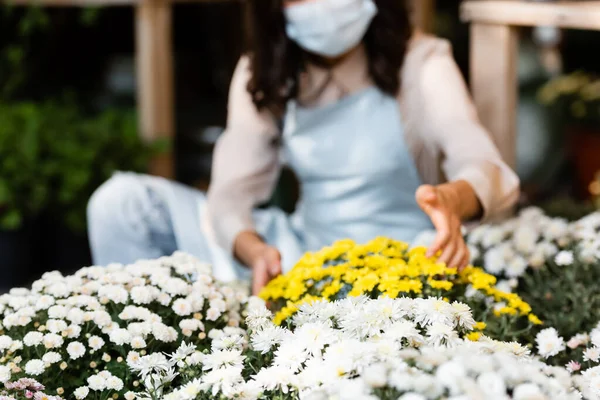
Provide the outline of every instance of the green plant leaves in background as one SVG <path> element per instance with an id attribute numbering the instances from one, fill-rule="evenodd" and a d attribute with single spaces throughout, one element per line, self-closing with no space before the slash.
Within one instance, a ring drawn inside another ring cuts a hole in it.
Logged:
<path id="1" fill-rule="evenodd" d="M 16 229 L 25 221 L 36 218 L 40 213 L 49 213 L 74 231 L 84 231 L 86 226 L 86 203 L 94 190 L 112 175 L 116 170 L 145 171 L 151 157 L 169 146 L 161 142 L 145 144 L 137 133 L 136 114 L 129 110 L 108 110 L 97 115 L 86 116 L 72 101 L 37 103 L 26 102 L 10 103 L 0 103 L 0 182 L 0 229 Z"/>

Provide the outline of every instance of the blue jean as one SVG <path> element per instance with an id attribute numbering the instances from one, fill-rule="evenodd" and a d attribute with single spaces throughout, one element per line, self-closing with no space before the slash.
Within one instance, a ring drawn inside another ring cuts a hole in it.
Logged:
<path id="1" fill-rule="evenodd" d="M 126 264 L 141 259 L 149 259 L 171 254 L 177 249 L 177 245 L 172 220 L 165 203 L 160 194 L 145 177 L 132 174 L 118 173 L 105 183 L 94 193 L 89 202 L 87 208 L 90 244 L 94 263 L 98 265 L 105 265 L 116 262 Z"/>
<path id="2" fill-rule="evenodd" d="M 129 173 L 117 173 L 97 190 L 90 199 L 87 212 L 90 244 L 94 263 L 98 265 L 106 265 L 112 263 L 131 263 L 141 259 L 152 259 L 171 254 L 177 250 L 185 251 L 202 261 L 213 264 L 213 272 L 216 278 L 225 281 L 249 278 L 249 270 L 236 261 L 229 252 L 219 247 L 208 232 L 205 195 L 201 191 L 158 177 Z M 265 210 L 256 211 L 254 215 L 257 231 L 282 252 L 284 270 L 289 270 L 301 255 L 303 251 L 287 215 L 280 210 L 272 208 Z"/>

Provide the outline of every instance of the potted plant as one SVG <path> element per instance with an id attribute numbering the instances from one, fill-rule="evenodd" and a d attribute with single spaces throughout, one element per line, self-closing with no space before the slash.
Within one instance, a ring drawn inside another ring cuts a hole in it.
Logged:
<path id="1" fill-rule="evenodd" d="M 0 102 L 0 275 L 0 291 L 21 284 L 26 276 L 26 268 L 31 264 L 34 250 L 31 246 L 35 232 L 35 222 L 46 205 L 50 190 L 49 178 L 39 169 L 43 155 L 42 138 L 40 134 L 43 123 L 43 112 L 32 103 L 6 104 Z"/>
<path id="2" fill-rule="evenodd" d="M 600 78 L 583 72 L 576 72 L 571 74 L 560 76 L 552 80 L 542 87 L 538 93 L 538 98 L 541 103 L 552 108 L 553 113 L 560 119 L 567 137 L 567 141 L 577 176 L 577 191 L 584 197 L 589 198 L 588 185 L 593 181 L 595 173 L 600 169 Z"/>

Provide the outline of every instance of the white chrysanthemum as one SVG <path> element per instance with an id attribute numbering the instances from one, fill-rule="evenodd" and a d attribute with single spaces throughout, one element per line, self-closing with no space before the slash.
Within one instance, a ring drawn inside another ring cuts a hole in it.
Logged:
<path id="1" fill-rule="evenodd" d="M 110 333 L 109 338 L 112 343 L 114 343 L 119 346 L 126 344 L 130 344 L 129 343 L 131 339 L 131 334 L 125 329 L 120 328 L 114 330 Z"/>
<path id="2" fill-rule="evenodd" d="M 539 332 L 536 336 L 536 342 L 539 354 L 543 357 L 548 358 L 556 355 L 565 349 L 565 343 L 562 337 L 559 337 L 558 332 L 553 328 L 547 328 Z"/>
<path id="3" fill-rule="evenodd" d="M 162 305 L 166 307 L 170 305 L 172 300 L 172 296 L 171 296 L 167 293 L 162 293 L 162 292 L 158 295 L 157 300 L 161 305 Z"/>
<path id="4" fill-rule="evenodd" d="M 5 383 L 11 380 L 11 370 L 9 367 L 2 365 L 0 365 L 0 383 L 4 384 Z"/>
<path id="5" fill-rule="evenodd" d="M 422 395 L 418 393 L 411 392 L 407 392 L 397 399 L 400 400 L 427 400 L 427 398 Z M 459 397 L 457 398 L 453 398 L 453 400 L 468 400 L 466 399 L 462 399 Z"/>
<path id="6" fill-rule="evenodd" d="M 60 362 L 62 359 L 62 355 L 56 352 L 47 352 L 47 353 L 43 355 L 42 359 L 45 363 L 50 364 L 54 364 Z"/>
<path id="7" fill-rule="evenodd" d="M 441 323 L 435 323 L 427 327 L 427 339 L 428 343 L 434 346 L 443 346 L 441 345 L 451 346 L 457 341 L 459 340 L 457 333 L 452 326 Z"/>
<path id="8" fill-rule="evenodd" d="M 190 293 L 192 287 L 187 282 L 182 279 L 173 277 L 165 279 L 163 277 L 158 279 L 153 283 L 160 287 L 163 291 L 173 296 L 184 296 Z"/>
<path id="9" fill-rule="evenodd" d="M 532 383 L 525 383 L 518 386 L 514 389 L 513 396 L 513 400 L 543 400 L 548 398 L 545 396 L 538 386 Z"/>
<path id="10" fill-rule="evenodd" d="M 222 313 L 217 309 L 213 308 L 209 308 L 207 311 L 206 315 L 206 319 L 210 321 L 215 321 L 220 317 Z"/>
<path id="11" fill-rule="evenodd" d="M 126 361 L 128 365 L 130 365 L 136 363 L 140 360 L 140 355 L 138 352 L 134 351 L 130 351 L 127 356 Z"/>
<path id="12" fill-rule="evenodd" d="M 64 341 L 64 339 L 60 336 L 54 333 L 49 333 L 45 335 L 44 334 L 43 342 L 44 346 L 48 349 L 59 348 L 63 345 Z"/>
<path id="13" fill-rule="evenodd" d="M 600 348 L 594 346 L 587 349 L 583 352 L 583 360 L 587 362 L 587 361 L 591 361 L 597 363 L 600 359 Z"/>
<path id="14" fill-rule="evenodd" d="M 135 400 L 136 398 L 136 394 L 133 392 L 129 391 L 124 394 L 124 396 L 125 400 Z"/>
<path id="15" fill-rule="evenodd" d="M 183 330 L 187 330 L 193 332 L 199 329 L 202 329 L 203 327 L 202 323 L 199 320 L 195 319 L 184 319 L 179 322 L 179 328 Z"/>
<path id="16" fill-rule="evenodd" d="M 472 330 L 476 322 L 473 318 L 471 308 L 467 305 L 463 303 L 457 302 L 456 301 L 452 303 L 452 308 L 457 325 L 467 330 Z"/>
<path id="17" fill-rule="evenodd" d="M 95 336 L 91 336 L 88 340 L 88 345 L 91 349 L 95 351 L 99 350 L 104 346 L 105 342 L 101 337 L 94 335 Z"/>
<path id="18" fill-rule="evenodd" d="M 43 374 L 45 370 L 45 364 L 42 360 L 38 359 L 35 359 L 28 361 L 25 366 L 25 370 L 26 374 L 33 376 L 37 376 Z"/>
<path id="19" fill-rule="evenodd" d="M 516 256 L 511 258 L 507 264 L 505 270 L 507 276 L 511 278 L 519 278 L 524 274 L 526 270 L 528 265 L 527 260 L 520 256 Z"/>
<path id="20" fill-rule="evenodd" d="M 84 355 L 85 355 L 86 350 L 85 346 L 82 343 L 74 341 L 76 342 L 71 342 L 67 347 L 67 354 L 68 352 L 70 358 L 74 360 L 80 358 Z"/>
<path id="21" fill-rule="evenodd" d="M 10 353 L 14 353 L 19 350 L 23 349 L 23 342 L 19 340 L 14 340 L 11 346 L 8 350 Z"/>
<path id="22" fill-rule="evenodd" d="M 126 289 L 118 285 L 107 285 L 99 288 L 98 292 L 98 296 L 101 300 L 105 299 L 112 302 L 119 304 L 123 304 L 127 303 L 129 295 Z"/>
<path id="23" fill-rule="evenodd" d="M 9 349 L 11 346 L 13 342 L 13 339 L 9 336 L 5 335 L 1 335 L 3 336 L 0 336 L 0 351 Z"/>
<path id="24" fill-rule="evenodd" d="M 31 331 L 26 334 L 23 339 L 23 343 L 27 346 L 29 347 L 36 346 L 42 344 L 42 343 L 44 336 L 41 332 Z"/>
<path id="25" fill-rule="evenodd" d="M 63 336 L 64 335 L 66 334 L 67 338 L 74 339 L 79 337 L 81 333 L 82 329 L 79 325 L 71 324 L 73 325 L 69 325 L 63 332 Z"/>
<path id="26" fill-rule="evenodd" d="M 106 385 L 107 389 L 118 391 L 120 391 L 123 389 L 124 385 L 123 381 L 119 378 L 114 376 L 110 376 L 106 381 Z"/>
<path id="27" fill-rule="evenodd" d="M 166 343 L 170 343 L 176 341 L 178 337 L 177 331 L 172 327 L 166 325 L 162 323 L 152 323 L 152 335 L 158 340 Z"/>
<path id="28" fill-rule="evenodd" d="M 414 322 L 407 320 L 400 320 L 402 321 L 395 322 L 388 327 L 383 334 L 383 338 L 387 338 L 391 339 L 398 340 L 406 339 L 410 346 L 418 347 L 425 342 L 425 340 L 417 328 Z"/>
<path id="29" fill-rule="evenodd" d="M 558 253 L 555 257 L 555 263 L 560 266 L 568 266 L 573 264 L 574 260 L 574 256 L 572 252 L 571 251 L 563 250 Z"/>
<path id="30" fill-rule="evenodd" d="M 308 323 L 296 328 L 294 338 L 295 336 L 294 345 L 307 351 L 311 355 L 315 355 L 320 354 L 324 347 L 334 342 L 338 337 L 335 331 L 327 323 Z"/>
<path id="31" fill-rule="evenodd" d="M 542 251 L 538 250 L 536 250 L 529 256 L 528 261 L 529 265 L 534 268 L 540 268 L 545 264 L 546 260 L 547 260 L 545 255 Z"/>
<path id="32" fill-rule="evenodd" d="M 558 252 L 558 248 L 553 244 L 549 242 L 542 242 L 538 244 L 537 249 L 541 251 L 546 257 L 554 257 Z"/>
<path id="33" fill-rule="evenodd" d="M 271 351 L 272 348 L 281 343 L 287 331 L 280 327 L 274 326 L 270 326 L 256 332 L 252 336 L 252 346 L 254 350 L 263 353 L 261 354 L 266 354 Z"/>
<path id="34" fill-rule="evenodd" d="M 135 357 L 131 357 L 131 361 L 129 361 L 130 357 L 128 355 L 128 364 L 131 370 L 138 373 L 144 378 L 148 375 L 154 371 L 166 371 L 170 369 L 170 365 L 164 354 L 160 353 L 153 353 L 146 356 L 141 357 L 136 360 Z"/>
<path id="35" fill-rule="evenodd" d="M 89 393 L 89 389 L 87 386 L 83 386 L 78 388 L 74 391 L 74 395 L 77 400 L 81 400 L 85 399 L 88 395 Z"/>
<path id="36" fill-rule="evenodd" d="M 106 383 L 107 385 L 106 379 L 101 376 L 102 375 L 96 374 L 98 375 L 94 375 L 87 378 L 87 382 L 89 387 L 89 389 L 96 391 L 101 391 L 106 389 Z"/>
<path id="37" fill-rule="evenodd" d="M 506 266 L 506 261 L 503 253 L 501 249 L 497 247 L 494 247 L 484 253 L 484 262 L 485 270 L 490 273 L 496 275 L 501 274 Z"/>
<path id="38" fill-rule="evenodd" d="M 430 325 L 434 323 L 438 323 L 448 325 L 453 325 L 454 321 L 452 306 L 447 302 L 440 298 L 431 297 L 426 299 L 415 299 L 416 306 L 414 310 L 414 321 L 418 324 L 424 326 Z"/>
<path id="39" fill-rule="evenodd" d="M 265 390 L 272 391 L 280 389 L 283 393 L 287 393 L 290 386 L 294 386 L 297 380 L 297 378 L 293 371 L 283 367 L 274 366 L 274 367 L 263 368 L 255 375 L 255 379 Z"/>
<path id="40" fill-rule="evenodd" d="M 600 328 L 596 327 L 590 333 L 589 337 L 592 344 L 597 347 L 600 347 Z"/>
<path id="41" fill-rule="evenodd" d="M 55 305 L 55 298 L 49 295 L 43 295 L 38 298 L 38 299 L 35 305 L 36 310 L 45 310 L 52 306 L 54 303 Z"/>
<path id="42" fill-rule="evenodd" d="M 280 367 L 296 372 L 301 368 L 302 364 L 306 362 L 310 355 L 303 346 L 296 346 L 293 341 L 283 342 L 275 352 L 274 365 Z"/>
<path id="43" fill-rule="evenodd" d="M 239 349 L 244 347 L 247 343 L 244 335 L 240 334 L 231 334 L 229 335 L 224 335 L 219 338 L 214 340 L 211 345 L 212 349 L 216 350 L 235 349 Z"/>
<path id="44" fill-rule="evenodd" d="M 223 299 L 219 298 L 215 298 L 209 302 L 209 308 L 213 308 L 216 309 L 222 313 L 224 313 L 225 312 L 227 308 L 227 304 L 226 303 Z"/>
<path id="45" fill-rule="evenodd" d="M 129 331 L 132 336 L 140 336 L 146 338 L 151 332 L 152 334 L 152 323 L 146 322 L 132 322 L 134 323 L 130 323 L 127 327 L 128 332 Z"/>
<path id="46" fill-rule="evenodd" d="M 528 255 L 532 253 L 539 238 L 539 231 L 532 226 L 528 225 L 521 225 L 513 232 L 513 242 L 517 251 L 524 255 Z"/>
<path id="47" fill-rule="evenodd" d="M 222 350 L 211 353 L 205 356 L 203 364 L 205 369 L 218 369 L 228 367 L 237 367 L 241 368 L 243 366 L 243 362 L 246 357 L 242 355 L 240 350 Z"/>
<path id="48" fill-rule="evenodd" d="M 187 316 L 191 314 L 192 312 L 192 306 L 191 304 L 188 300 L 180 298 L 173 303 L 172 308 L 175 313 L 180 316 Z"/>
<path id="49" fill-rule="evenodd" d="M 132 338 L 130 343 L 132 348 L 135 349 L 142 349 L 146 347 L 146 342 L 142 337 L 138 336 Z"/>
<path id="50" fill-rule="evenodd" d="M 77 308 L 73 308 L 68 311 L 66 318 L 68 320 L 73 324 L 80 325 L 84 322 L 84 313 L 81 309 Z"/>
<path id="51" fill-rule="evenodd" d="M 157 295 L 156 291 L 152 290 L 155 287 L 147 286 L 137 286 L 132 288 L 130 294 L 132 299 L 134 303 L 140 305 L 140 304 L 144 305 L 149 304 L 154 300 L 156 295 Z"/>
<path id="52" fill-rule="evenodd" d="M 54 319 L 62 319 L 66 318 L 68 312 L 67 308 L 61 305 L 54 305 L 48 309 L 48 317 Z"/>
<path id="53" fill-rule="evenodd" d="M 506 232 L 501 227 L 495 226 L 489 226 L 486 233 L 482 238 L 481 243 L 484 248 L 489 248 L 496 245 L 500 244 L 506 236 Z"/>
<path id="54" fill-rule="evenodd" d="M 362 373 L 362 378 L 366 384 L 373 388 L 379 388 L 384 387 L 387 383 L 387 370 L 385 366 L 381 364 L 376 364 L 368 366 Z"/>
<path id="55" fill-rule="evenodd" d="M 107 326 L 111 324 L 113 322 L 111 316 L 106 311 L 102 310 L 97 310 L 93 312 L 93 320 L 95 324 L 102 328 Z"/>

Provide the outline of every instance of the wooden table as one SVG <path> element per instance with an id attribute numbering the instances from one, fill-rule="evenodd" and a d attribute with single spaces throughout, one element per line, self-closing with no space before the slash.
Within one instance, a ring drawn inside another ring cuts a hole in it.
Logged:
<path id="1" fill-rule="evenodd" d="M 516 68 L 518 45 L 517 38 L 519 26 L 550 26 L 575 29 L 600 30 L 600 1 L 570 1 L 540 2 L 513 0 L 468 0 L 461 5 L 461 19 L 471 23 L 470 64 L 471 87 L 476 107 L 483 125 L 489 130 L 506 161 L 514 167 L 516 163 L 516 138 L 517 80 Z"/>
<path id="2" fill-rule="evenodd" d="M 5 0 L 16 5 L 39 5 L 53 7 L 120 6 L 135 7 L 135 25 L 138 117 L 140 134 L 149 141 L 160 138 L 168 138 L 171 142 L 175 135 L 175 111 L 173 62 L 174 56 L 172 38 L 172 7 L 174 3 L 201 3 L 244 0 Z M 432 26 L 435 0 L 414 0 L 416 24 L 427 31 Z M 149 171 L 153 174 L 170 178 L 174 177 L 174 160 L 172 151 L 152 161 Z"/>

